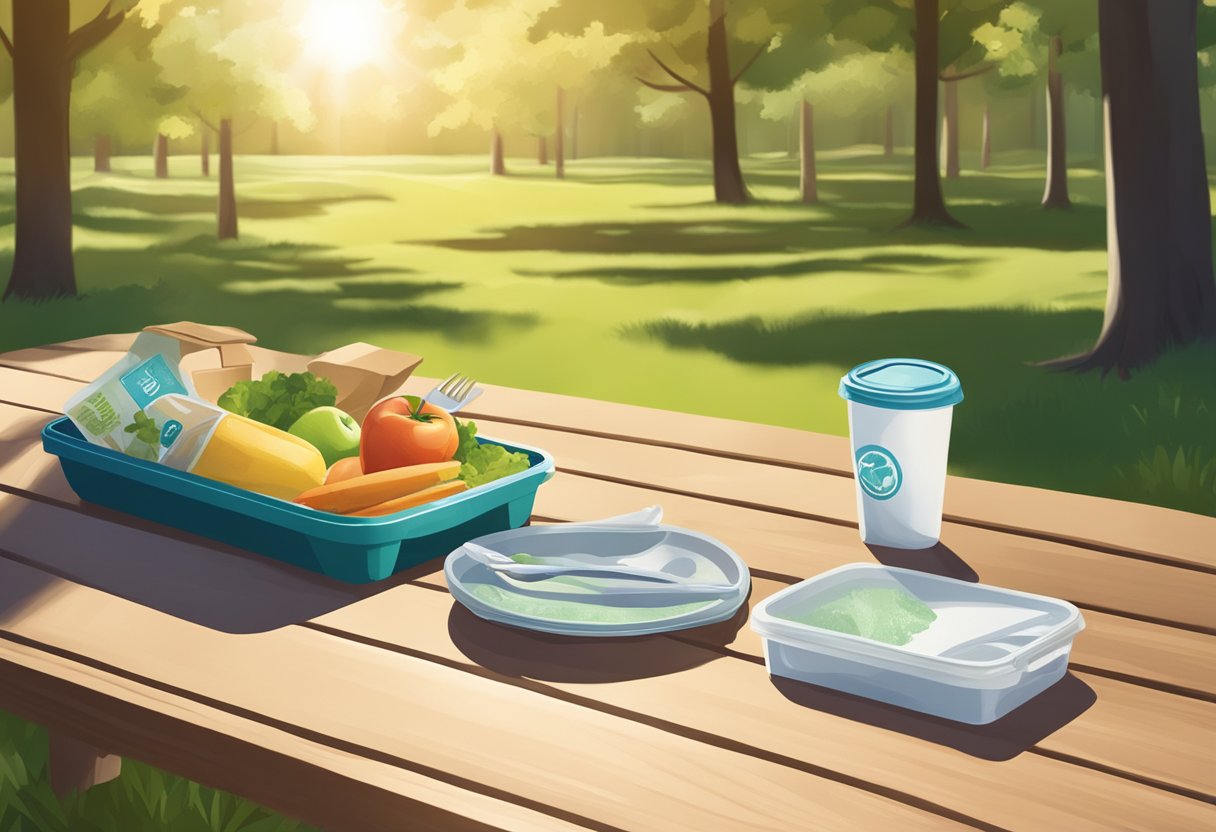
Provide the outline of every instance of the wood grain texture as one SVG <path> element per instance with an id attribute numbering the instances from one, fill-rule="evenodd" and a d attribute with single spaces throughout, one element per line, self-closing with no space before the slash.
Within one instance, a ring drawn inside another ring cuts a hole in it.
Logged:
<path id="1" fill-rule="evenodd" d="M 244 573 L 267 562 L 211 550 L 206 546 L 159 539 L 156 548 L 138 543 L 142 532 L 124 527 L 93 536 L 100 541 L 117 541 L 98 556 L 81 557 L 69 543 L 88 528 L 98 531 L 98 520 L 74 517 L 64 509 L 47 505 L 25 505 L 28 523 L 9 523 L 9 528 L 22 530 L 15 549 L 62 574 L 182 616 L 199 616 L 224 597 L 232 620 L 203 619 L 211 626 L 239 632 L 249 630 L 249 625 L 232 623 L 254 608 L 289 611 L 313 602 L 310 583 L 288 569 L 281 589 L 244 578 Z M 1106 708 L 1103 697 L 1092 703 L 1094 692 L 1124 684 L 1079 673 L 1067 685 L 985 736 L 963 736 L 985 755 L 1008 753 L 1019 742 L 1051 750 L 1062 736 L 1066 741 L 1062 751 L 1088 764 L 1109 766 L 1146 780 L 1157 780 L 1183 790 L 1207 791 L 1202 762 L 1196 760 L 1188 725 L 1211 723 L 1214 707 L 1206 703 L 1177 702 L 1178 697 L 1139 687 L 1138 709 L 1157 716 L 1131 723 Z M 421 600 L 398 601 L 392 590 L 384 590 L 360 601 L 356 592 L 349 591 L 343 604 L 341 592 L 317 610 L 315 621 L 330 622 L 329 615 L 374 608 L 400 632 L 412 635 L 418 620 L 404 612 Z M 768 681 L 755 665 L 760 662 L 760 639 L 739 620 L 730 627 L 690 631 L 677 637 L 708 649 L 728 649 L 752 658 L 742 670 L 767 691 Z M 891 712 L 905 729 L 934 736 L 942 722 L 864 704 L 859 709 L 876 720 L 882 736 L 891 730 Z M 722 731 L 732 737 L 732 713 L 755 699 L 755 688 L 739 693 L 736 703 L 713 714 Z M 1114 745 L 1095 741 L 1092 755 L 1070 736 L 1081 724 L 1093 726 L 1087 737 L 1117 736 L 1123 739 Z M 782 581 L 756 580 L 753 602 L 787 585 Z M 568 655 L 537 659 L 558 673 L 571 662 Z M 1162 745 L 1162 753 L 1141 753 L 1164 735 L 1181 746 Z M 826 695 L 830 703 L 857 710 L 858 699 Z M 115 569 L 124 574 L 142 574 L 148 569 L 146 581 L 114 580 Z M 787 714 L 768 725 L 770 735 L 781 733 Z M 7 516 L 5 498 L 0 496 L 0 523 Z M 479 656 L 492 667 L 494 651 Z M 706 653 L 701 661 L 715 660 L 721 653 Z M 441 578 L 435 573 L 427 579 L 442 587 Z M 1066 782 L 1064 773 L 1047 779 Z M 763 747 L 755 734 L 747 741 Z M 365 630 L 351 630 L 355 635 L 368 635 Z"/>
<path id="2" fill-rule="evenodd" d="M 86 655 L 98 673 L 140 682 L 243 718 L 373 760 L 387 762 L 583 825 L 632 829 L 665 828 L 786 830 L 816 816 L 825 828 L 952 828 L 958 824 L 898 801 L 814 774 L 706 743 L 408 655 L 361 645 L 299 626 L 250 635 L 218 633 L 10 561 L 0 560 L 0 635 L 73 662 Z"/>
<path id="3" fill-rule="evenodd" d="M 851 478 L 851 460 L 847 439 L 804 431 L 484 384 L 486 392 L 466 415 L 472 418 L 490 418 L 615 438 L 652 446 L 682 449 Z M 1216 552 L 1207 542 L 1216 538 L 1216 518 L 1133 503 L 950 476 L 945 508 L 946 518 L 965 523 L 1095 547 L 1153 557 L 1216 569 Z M 98 336 L 46 347 L 0 354 L 0 365 L 52 372 L 87 381 L 99 374 L 130 344 L 133 334 Z M 255 347 L 255 372 L 266 368 L 295 369 L 304 366 L 299 356 Z M 437 380 L 415 376 L 403 388 L 409 393 L 424 394 Z"/>
<path id="4" fill-rule="evenodd" d="M 711 504 L 687 498 L 563 474 L 540 491 L 538 513 L 567 521 L 590 518 L 585 506 L 595 506 L 600 515 L 631 510 L 648 500 L 663 502 L 672 521 L 710 531 L 745 555 L 753 571 L 779 575 L 789 582 L 845 563 L 874 560 L 874 554 L 861 543 L 854 531 L 835 526 Z M 1074 647 L 1073 661 L 1114 674 L 1128 675 L 1203 696 L 1216 697 L 1216 640 L 1205 635 L 1086 609 L 1087 630 Z M 7 456 L 0 454 L 0 486 L 16 487 L 67 505 L 80 506 L 54 460 L 36 446 L 36 436 L 46 415 L 0 404 L 0 446 L 13 448 Z M 1072 591 L 1066 580 L 1034 570 L 1013 570 L 1009 558 L 992 557 L 974 568 L 984 568 L 983 580 L 996 583 L 1013 581 L 1023 574 L 1031 578 L 1014 588 L 1057 595 Z M 972 568 L 960 555 L 944 547 L 936 552 L 896 554 L 886 562 L 903 563 L 964 578 Z M 243 582 L 258 589 L 276 584 L 283 569 L 317 583 L 314 575 L 253 557 L 257 577 Z M 216 545 L 154 524 L 90 507 L 85 509 L 120 524 L 177 536 L 208 548 Z M 249 601 L 249 616 L 241 626 L 256 628 L 276 622 L 279 612 L 257 604 L 256 598 Z M 347 595 L 322 593 L 323 598 L 297 601 L 300 610 L 321 609 Z M 120 546 L 129 532 L 117 528 L 104 544 L 108 550 Z M 746 627 L 736 637 L 759 651 L 759 639 Z M 188 588 L 201 578 L 196 570 L 181 580 L 185 598 L 193 598 Z M 972 547 L 983 556 L 990 551 L 983 541 Z M 39 535 L 38 524 L 27 524 L 30 538 Z M 150 551 L 145 558 L 150 564 L 158 561 L 159 555 Z M 1113 599 L 1104 596 L 1097 599 L 1110 608 Z M 964 536 L 978 531 L 962 529 Z"/>

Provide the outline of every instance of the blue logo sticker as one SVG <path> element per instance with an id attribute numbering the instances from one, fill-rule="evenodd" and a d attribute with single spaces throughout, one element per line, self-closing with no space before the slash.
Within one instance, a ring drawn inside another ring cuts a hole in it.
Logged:
<path id="1" fill-rule="evenodd" d="M 887 449 L 877 445 L 867 445 L 858 449 L 855 454 L 857 479 L 862 491 L 869 497 L 879 500 L 888 500 L 895 496 L 901 488 L 903 479 L 902 470 L 895 456 Z"/>
<path id="2" fill-rule="evenodd" d="M 187 392 L 178 379 L 172 372 L 162 356 L 157 353 L 120 378 L 120 382 L 137 406 L 141 410 L 161 396 L 174 393 L 183 395 Z"/>
<path id="3" fill-rule="evenodd" d="M 163 447 L 167 447 L 171 446 L 181 433 L 183 429 L 183 424 L 179 421 L 171 419 L 164 424 L 160 434 L 160 443 Z"/>

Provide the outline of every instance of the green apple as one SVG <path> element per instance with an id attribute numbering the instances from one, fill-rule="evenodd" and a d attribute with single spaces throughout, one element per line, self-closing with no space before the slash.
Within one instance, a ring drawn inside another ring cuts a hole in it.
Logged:
<path id="1" fill-rule="evenodd" d="M 288 432 L 310 443 L 320 451 L 328 468 L 341 459 L 359 454 L 361 430 L 359 425 L 353 417 L 338 408 L 330 406 L 322 406 L 310 410 L 292 424 Z"/>

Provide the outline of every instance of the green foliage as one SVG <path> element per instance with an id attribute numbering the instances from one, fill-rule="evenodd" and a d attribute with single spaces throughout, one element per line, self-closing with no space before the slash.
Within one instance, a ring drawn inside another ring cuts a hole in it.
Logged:
<path id="1" fill-rule="evenodd" d="M 489 483 L 504 477 L 527 470 L 531 466 L 527 454 L 519 452 L 510 452 L 500 445 L 489 443 L 477 443 L 476 438 L 476 424 L 471 421 L 462 422 L 457 420 L 459 444 L 454 458 L 462 463 L 459 476 L 471 488 Z"/>
<path id="2" fill-rule="evenodd" d="M 124 427 L 124 432 L 135 434 L 136 439 L 150 445 L 158 444 L 160 437 L 160 429 L 154 419 L 146 414 L 142 409 L 134 414 L 133 422 Z"/>
<path id="3" fill-rule="evenodd" d="M 256 380 L 237 382 L 217 400 L 219 406 L 231 412 L 286 431 L 299 418 L 314 408 L 335 405 L 337 392 L 336 387 L 327 379 L 318 377 L 309 372 L 285 374 L 271 370 Z"/>
<path id="4" fill-rule="evenodd" d="M 305 832 L 310 828 L 272 813 L 247 800 L 175 777 L 133 760 L 124 760 L 120 778 L 59 802 L 51 790 L 47 777 L 47 736 L 41 728 L 0 712 L 0 831 L 19 832 Z"/>

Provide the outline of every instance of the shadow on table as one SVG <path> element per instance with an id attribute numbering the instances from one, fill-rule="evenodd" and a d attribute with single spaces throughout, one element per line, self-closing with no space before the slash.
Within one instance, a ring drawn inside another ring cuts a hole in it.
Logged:
<path id="1" fill-rule="evenodd" d="M 940 542 L 932 547 L 920 550 L 907 550 L 869 544 L 865 544 L 877 561 L 888 566 L 904 568 L 970 582 L 978 582 L 978 575 L 966 562 L 947 546 Z"/>
<path id="2" fill-rule="evenodd" d="M 1085 712 L 1097 699 L 1091 688 L 1069 672 L 1056 684 L 999 720 L 986 725 L 969 725 L 926 715 L 894 706 L 780 677 L 773 677 L 774 686 L 791 702 L 848 719 L 893 731 L 952 748 L 978 758 L 994 761 L 1008 760 L 1029 749 Z"/>
<path id="3" fill-rule="evenodd" d="M 720 652 L 661 635 L 613 638 L 568 637 L 523 630 L 480 619 L 460 605 L 454 605 L 448 619 L 449 635 L 457 648 L 470 660 L 487 669 L 506 676 L 554 682 L 604 683 L 668 675 L 702 665 L 722 657 Z M 746 601 L 731 619 L 685 632 L 698 634 L 700 641 L 715 645 L 730 644 L 747 619 L 749 607 Z"/>

